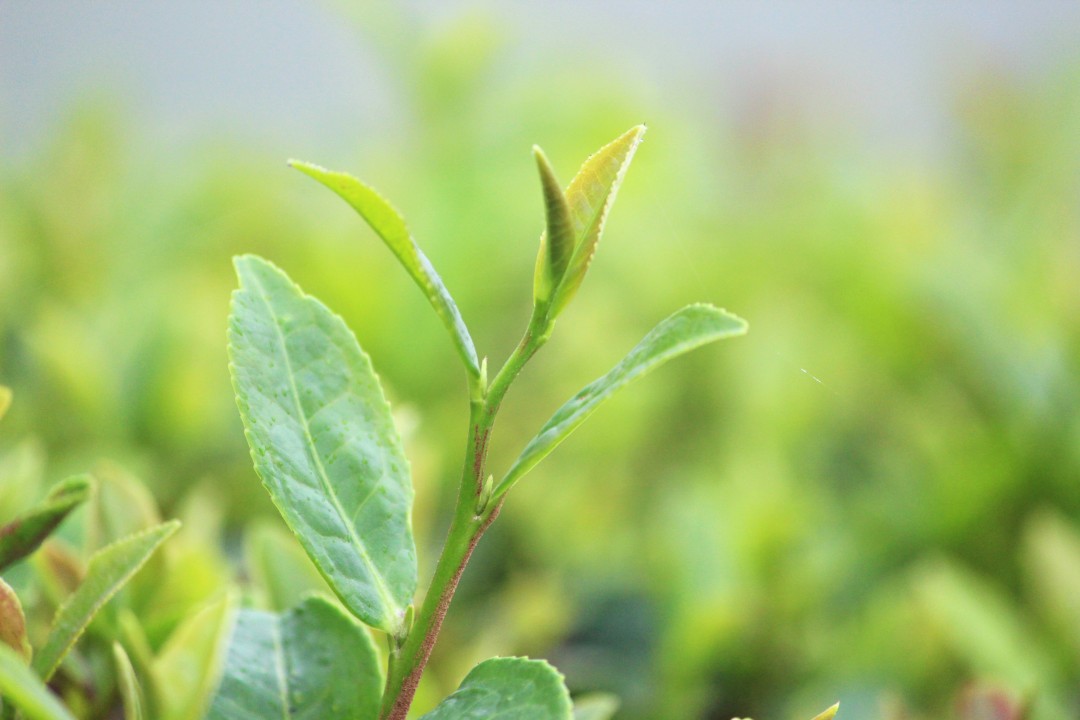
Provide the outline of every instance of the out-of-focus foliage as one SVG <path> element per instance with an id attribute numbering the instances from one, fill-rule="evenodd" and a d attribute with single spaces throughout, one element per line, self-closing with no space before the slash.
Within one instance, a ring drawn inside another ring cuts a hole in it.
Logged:
<path id="1" fill-rule="evenodd" d="M 507 49 L 488 26 L 464 25 L 432 39 L 415 32 L 408 55 L 382 47 L 411 119 L 386 138 L 357 138 L 357 156 L 310 159 L 380 180 L 453 292 L 479 346 L 505 356 L 529 316 L 535 244 L 544 218 L 528 147 L 539 142 L 560 168 L 635 121 L 651 122 L 590 281 L 507 400 L 498 431 L 505 448 L 522 443 L 567 397 L 618 359 L 644 332 L 673 308 L 699 298 L 723 304 L 754 326 L 741 343 L 701 354 L 617 399 L 522 482 L 468 570 L 415 709 L 430 711 L 482 657 L 517 654 L 549 657 L 576 692 L 603 691 L 622 697 L 618 718 L 805 718 L 839 697 L 842 717 L 979 718 L 966 691 L 974 681 L 999 689 L 1010 718 L 1062 720 L 1080 715 L 1080 154 L 1080 86 L 1074 73 L 1024 82 L 1005 76 L 974 77 L 954 99 L 953 124 L 934 162 L 867 149 L 775 111 L 704 123 L 568 65 L 526 79 L 503 70 Z M 337 202 L 278 163 L 234 144 L 161 157 L 131 149 L 124 119 L 93 105 L 83 107 L 38 155 L 0 167 L 0 379 L 19 398 L 0 427 L 0 522 L 28 508 L 64 473 L 99 467 L 100 494 L 126 498 L 89 508 L 83 526 L 100 541 L 46 545 L 9 583 L 21 593 L 32 640 L 93 550 L 131 529 L 156 523 L 158 502 L 188 522 L 101 618 L 131 636 L 124 646 L 144 684 L 157 654 L 185 617 L 225 587 L 227 552 L 254 603 L 280 611 L 293 601 L 284 572 L 306 587 L 319 585 L 295 551 L 277 566 L 265 562 L 268 543 L 293 543 L 281 534 L 250 465 L 229 387 L 224 340 L 233 253 L 256 252 L 289 267 L 298 282 L 345 316 L 390 392 L 418 488 L 415 527 L 422 558 L 433 558 L 444 529 L 435 521 L 454 489 L 467 399 L 446 334 L 386 251 Z M 78 672 L 115 674 L 111 648 L 91 626 Z M 135 489 L 120 466 L 146 478 L 153 496 Z M 514 459 L 492 457 L 495 472 Z"/>

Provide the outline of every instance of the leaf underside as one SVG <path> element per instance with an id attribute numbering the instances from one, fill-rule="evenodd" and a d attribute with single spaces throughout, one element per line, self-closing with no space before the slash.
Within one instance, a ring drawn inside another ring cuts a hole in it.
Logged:
<path id="1" fill-rule="evenodd" d="M 27 513 L 10 522 L 0 529 L 0 570 L 31 554 L 57 527 L 71 511 L 89 497 L 92 487 L 92 482 L 89 476 L 82 475 L 65 479 L 53 487 L 42 502 Z"/>
<path id="2" fill-rule="evenodd" d="M 255 468 L 277 507 L 333 590 L 352 613 L 371 626 L 392 633 L 398 628 L 417 585 L 417 564 L 410 517 L 413 493 L 408 465 L 385 398 L 369 359 L 343 320 L 314 298 L 305 295 L 282 271 L 261 258 L 246 256 L 235 259 L 241 287 L 234 294 L 229 327 L 230 370 Z"/>
<path id="3" fill-rule="evenodd" d="M 478 664 L 465 678 L 458 689 L 430 712 L 422 716 L 422 720 L 572 720 L 572 708 L 570 698 L 561 675 L 545 661 L 522 658 L 494 658 Z"/>
<path id="4" fill-rule="evenodd" d="M 178 521 L 171 521 L 120 540 L 96 552 L 90 559 L 85 579 L 58 610 L 46 641 L 33 659 L 33 668 L 47 682 L 66 655 L 97 613 L 108 601 L 145 563 L 153 553 L 179 526 Z"/>
<path id="5" fill-rule="evenodd" d="M 347 173 L 331 171 L 313 164 L 291 159 L 290 166 L 309 176 L 333 191 L 354 209 L 386 244 L 423 292 L 451 335 L 453 343 L 472 377 L 480 377 L 480 365 L 472 339 L 455 303 L 440 277 L 413 239 L 404 220 L 394 207 L 373 189 Z"/>
<path id="6" fill-rule="evenodd" d="M 295 720 L 320 720 L 334 718 L 345 720 L 366 720 L 377 716 L 382 692 L 383 676 L 377 652 L 369 633 L 332 603 L 320 597 L 309 597 L 294 609 L 280 614 L 245 609 L 239 613 L 231 641 L 223 678 L 206 720 L 265 720 L 269 718 L 289 718 Z"/>
<path id="7" fill-rule="evenodd" d="M 74 720 L 73 716 L 68 712 L 15 651 L 5 645 L 0 644 L 0 691 L 5 703 L 10 703 L 21 711 L 25 720 Z"/>
<path id="8" fill-rule="evenodd" d="M 587 386 L 558 410 L 523 451 L 497 489 L 496 496 L 500 495 L 544 458 L 590 415 L 601 404 L 622 387 L 668 361 L 698 347 L 711 342 L 745 333 L 747 328 L 745 321 L 725 311 L 709 305 L 699 304 L 683 308 L 660 323 L 610 372 Z"/>

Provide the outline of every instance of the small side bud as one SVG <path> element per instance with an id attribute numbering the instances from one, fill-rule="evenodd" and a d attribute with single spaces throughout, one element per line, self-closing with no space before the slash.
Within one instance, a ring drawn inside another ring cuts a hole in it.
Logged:
<path id="1" fill-rule="evenodd" d="M 494 485 L 493 480 L 493 475 L 489 474 L 484 482 L 482 489 L 477 499 L 477 503 L 475 509 L 475 514 L 479 516 L 483 514 L 490 502 L 493 492 Z"/>
<path id="2" fill-rule="evenodd" d="M 413 604 L 409 604 L 405 610 L 401 625 L 393 637 L 394 646 L 399 649 L 403 646 L 413 627 L 415 618 L 415 609 Z"/>

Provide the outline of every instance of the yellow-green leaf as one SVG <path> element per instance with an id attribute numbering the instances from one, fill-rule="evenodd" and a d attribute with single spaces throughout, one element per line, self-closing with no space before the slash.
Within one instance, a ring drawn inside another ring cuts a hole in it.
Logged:
<path id="1" fill-rule="evenodd" d="M 558 410 L 523 451 L 497 488 L 494 497 L 499 498 L 519 479 L 544 458 L 590 415 L 601 404 L 622 387 L 668 361 L 691 350 L 713 341 L 744 334 L 747 328 L 745 321 L 723 310 L 708 305 L 698 304 L 681 309 L 660 323 L 610 372 L 587 386 Z"/>
<path id="2" fill-rule="evenodd" d="M 554 290 L 564 275 L 574 252 L 576 240 L 568 201 L 547 159 L 539 147 L 534 146 L 533 151 L 540 175 L 545 204 L 546 228 L 541 237 L 534 281 L 534 302 L 539 305 L 549 301 Z"/>
<path id="3" fill-rule="evenodd" d="M 566 190 L 566 194 L 574 236 L 574 253 L 564 275 L 554 293 L 549 316 L 552 320 L 559 315 L 577 291 L 594 256 L 609 211 L 627 169 L 646 129 L 643 124 L 631 129 L 589 157 L 582 166 Z"/>
<path id="4" fill-rule="evenodd" d="M 620 705 L 618 698 L 613 695 L 598 693 L 574 700 L 573 714 L 574 720 L 611 720 L 614 716 Z"/>
<path id="5" fill-rule="evenodd" d="M 812 720 L 833 720 L 837 713 L 839 708 L 839 703 L 838 702 L 823 712 L 814 717 Z"/>
<path id="6" fill-rule="evenodd" d="M 118 682 L 125 720 L 143 720 L 145 703 L 142 691 L 130 659 L 120 643 L 113 643 L 113 650 L 114 658 L 116 665 Z"/>
<path id="7" fill-rule="evenodd" d="M 25 720 L 74 720 L 74 718 L 23 661 L 19 654 L 5 645 L 0 644 L 0 691 L 5 703 L 9 702 L 21 711 Z"/>
<path id="8" fill-rule="evenodd" d="M 10 406 L 12 398 L 12 393 L 9 387 L 0 385 L 0 419 L 2 419 L 5 415 Z"/>
<path id="9" fill-rule="evenodd" d="M 235 597 L 231 593 L 204 607 L 185 621 L 171 636 L 152 665 L 155 718 L 162 720 L 202 720 L 205 716 L 213 693 L 222 675 L 230 635 L 235 617 Z"/>
<path id="10" fill-rule="evenodd" d="M 33 667 L 42 678 L 48 681 L 66 655 L 101 608 L 135 573 L 164 541 L 175 532 L 179 525 L 175 520 L 115 542 L 91 556 L 85 580 L 58 610 L 47 640 L 34 658 Z"/>
<path id="11" fill-rule="evenodd" d="M 414 241 L 404 220 L 394 207 L 373 189 L 347 173 L 330 171 L 319 166 L 301 161 L 290 160 L 291 166 L 316 180 L 337 194 L 361 216 L 390 249 L 423 292 L 449 332 L 457 350 L 472 377 L 480 377 L 480 367 L 475 347 L 460 312 L 446 287 L 430 262 Z"/>

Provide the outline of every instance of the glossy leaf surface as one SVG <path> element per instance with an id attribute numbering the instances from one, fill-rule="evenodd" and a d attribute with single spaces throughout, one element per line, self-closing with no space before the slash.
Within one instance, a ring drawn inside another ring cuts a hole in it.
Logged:
<path id="1" fill-rule="evenodd" d="M 123 539 L 103 548 L 91 557 L 85 579 L 58 610 L 46 641 L 33 659 L 33 668 L 46 682 L 97 613 L 105 604 L 135 573 L 164 541 L 175 532 L 179 525 L 175 520 Z"/>
<path id="2" fill-rule="evenodd" d="M 255 467 L 276 506 L 337 595 L 351 612 L 373 627 L 392 633 L 399 625 L 417 584 L 417 566 L 410 516 L 413 494 L 408 465 L 383 392 L 368 358 L 343 320 L 315 299 L 306 295 L 280 270 L 261 258 L 246 256 L 235 260 L 242 287 L 234 295 L 229 329 L 231 368 L 237 399 Z"/>
<path id="3" fill-rule="evenodd" d="M 113 643 L 113 651 L 117 674 L 117 680 L 124 712 L 124 720 L 143 720 L 145 716 L 144 710 L 145 704 L 142 691 L 130 659 L 120 643 Z"/>
<path id="4" fill-rule="evenodd" d="M 611 371 L 586 387 L 560 408 L 542 428 L 540 432 L 526 447 L 497 489 L 496 497 L 503 493 L 548 454 L 588 417 L 596 408 L 626 384 L 668 361 L 691 350 L 711 342 L 745 333 L 747 325 L 743 320 L 723 310 L 707 305 L 692 305 L 678 311 L 660 323 Z"/>
<path id="5" fill-rule="evenodd" d="M 424 715 L 421 720 L 487 720 L 494 717 L 500 720 L 572 720 L 572 705 L 561 675 L 545 661 L 522 658 L 495 658 L 480 663 L 465 678 L 458 689 L 430 712 Z"/>
<path id="6" fill-rule="evenodd" d="M 29 512 L 13 520 L 0 529 L 0 569 L 7 567 L 33 552 L 57 527 L 70 512 L 89 497 L 93 483 L 88 476 L 82 475 L 69 478 L 62 481 L 52 488 L 44 500 Z"/>
<path id="7" fill-rule="evenodd" d="M 282 614 L 251 610 L 240 611 L 230 643 L 224 675 L 206 720 L 263 720 L 267 718 L 289 718 L 295 720 L 320 720 L 327 718 L 365 720 L 377 717 L 384 679 L 377 652 L 369 633 L 332 603 L 320 597 L 309 597 L 295 608 Z"/>
<path id="8" fill-rule="evenodd" d="M 15 651 L 0 643 L 0 694 L 6 702 L 20 709 L 25 720 L 74 720 L 74 718 L 23 661 Z"/>
<path id="9" fill-rule="evenodd" d="M 13 589 L 0 577 L 0 644 L 4 644 L 15 650 L 28 664 L 32 655 L 32 651 L 26 632 L 26 621 L 20 600 Z"/>
<path id="10" fill-rule="evenodd" d="M 347 173 L 330 171 L 313 164 L 292 160 L 291 166 L 316 180 L 337 194 L 359 214 L 391 250 L 423 292 L 450 333 L 456 348 L 471 375 L 478 377 L 480 373 L 479 361 L 473 342 L 454 300 L 430 262 L 414 241 L 404 220 L 394 207 L 373 189 Z"/>
<path id="11" fill-rule="evenodd" d="M 586 160 L 566 190 L 566 195 L 574 236 L 574 252 L 567 269 L 553 296 L 550 317 L 554 318 L 562 311 L 577 291 L 589 267 L 600 239 L 608 213 L 627 169 L 646 129 L 642 124 L 631 129 L 595 153 Z"/>

